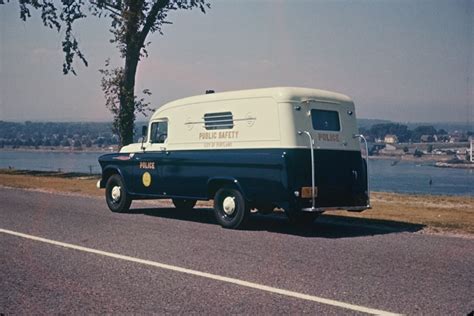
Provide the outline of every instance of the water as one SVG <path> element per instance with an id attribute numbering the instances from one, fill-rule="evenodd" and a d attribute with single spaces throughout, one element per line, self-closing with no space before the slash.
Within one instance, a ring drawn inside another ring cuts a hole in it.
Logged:
<path id="1" fill-rule="evenodd" d="M 16 169 L 22 169 L 48 171 L 78 172 L 85 173 L 89 173 L 92 167 L 92 173 L 98 174 L 102 171 L 98 162 L 98 157 L 104 153 L 82 152 L 23 152 L 19 151 L 7 152 L 0 151 L 0 168 L 5 168 L 12 167 Z"/>
<path id="2" fill-rule="evenodd" d="M 401 161 L 397 164 L 392 166 L 392 160 L 371 160 L 369 164 L 371 186 L 371 190 L 402 193 L 437 194 L 450 195 L 467 195 L 474 196 L 474 170 L 461 169 L 439 168 L 433 166 L 428 163 Z M 0 168 L 14 167 L 16 169 L 24 169 L 39 170 L 89 173 L 92 167 L 92 173 L 100 173 L 101 170 L 97 160 L 102 153 L 80 152 L 8 152 L 0 151 Z"/>
<path id="3" fill-rule="evenodd" d="M 439 168 L 432 165 L 432 163 L 426 162 L 421 163 L 419 162 L 401 161 L 392 167 L 392 160 L 370 160 L 369 165 L 371 190 L 376 191 L 380 191 L 402 193 L 413 193 L 443 195 L 467 195 L 474 196 L 474 170 L 446 168 Z"/>

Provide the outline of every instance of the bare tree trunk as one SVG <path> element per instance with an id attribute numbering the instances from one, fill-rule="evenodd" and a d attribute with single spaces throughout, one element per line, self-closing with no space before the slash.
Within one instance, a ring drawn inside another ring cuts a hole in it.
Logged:
<path id="1" fill-rule="evenodd" d="M 141 11 L 143 6 L 143 0 L 127 0 L 127 5 L 129 9 L 125 20 L 127 25 L 126 30 L 125 41 L 126 45 L 124 73 L 120 91 L 119 131 L 120 135 L 120 145 L 124 146 L 133 142 L 133 137 L 135 117 L 135 96 L 134 92 L 135 84 L 135 79 L 138 63 L 140 59 L 140 51 L 144 44 L 146 38 L 157 18 L 159 12 L 169 4 L 170 0 L 157 0 L 153 5 L 146 19 L 142 30 L 139 32 L 139 19 L 138 15 Z"/>
<path id="2" fill-rule="evenodd" d="M 120 141 L 120 145 L 123 146 L 133 143 L 135 115 L 135 96 L 134 92 L 135 84 L 135 78 L 138 61 L 138 56 L 134 56 L 134 54 L 127 53 L 124 70 L 123 79 L 120 92 L 120 104 L 119 121 Z"/>
<path id="3" fill-rule="evenodd" d="M 121 85 L 120 94 L 119 130 L 120 132 L 120 145 L 123 146 L 133 143 L 135 115 L 135 96 L 134 92 L 137 67 L 140 57 L 140 50 L 142 46 L 139 37 L 139 17 L 143 4 L 143 0 L 127 0 L 128 11 L 125 18 L 126 27 L 125 40 L 125 60 L 124 71 Z"/>

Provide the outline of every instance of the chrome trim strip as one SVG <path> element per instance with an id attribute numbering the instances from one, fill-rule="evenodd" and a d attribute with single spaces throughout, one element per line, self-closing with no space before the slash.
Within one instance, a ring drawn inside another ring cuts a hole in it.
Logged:
<path id="1" fill-rule="evenodd" d="M 211 122 L 229 122 L 234 121 L 232 122 L 249 121 L 254 121 L 257 119 L 254 117 L 249 117 L 247 118 L 238 118 L 223 120 L 207 121 L 207 122 L 203 120 L 204 121 L 194 121 L 186 122 L 183 124 L 187 125 L 198 124 L 203 124 Z"/>
<path id="2" fill-rule="evenodd" d="M 368 143 L 365 137 L 361 134 L 355 134 L 354 133 L 353 138 L 357 138 L 361 139 L 365 143 L 366 155 L 365 159 L 367 168 L 366 173 L 367 186 L 368 208 L 371 208 L 370 189 L 369 170 L 369 160 Z"/>
<path id="3" fill-rule="evenodd" d="M 311 166 L 312 194 L 312 209 L 315 209 L 315 175 L 314 156 L 314 150 L 313 145 L 314 147 L 314 140 L 311 135 L 308 131 L 298 131 L 298 135 L 306 134 L 308 137 L 310 142 L 311 158 Z"/>

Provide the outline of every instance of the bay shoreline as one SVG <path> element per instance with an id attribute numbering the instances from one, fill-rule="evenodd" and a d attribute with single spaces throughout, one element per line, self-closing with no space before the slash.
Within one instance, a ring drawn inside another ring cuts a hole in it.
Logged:
<path id="1" fill-rule="evenodd" d="M 424 155 L 420 157 L 416 157 L 412 155 L 385 155 L 369 156 L 369 160 L 391 160 L 395 162 L 402 161 L 418 162 L 431 164 L 434 166 L 442 168 L 470 169 L 474 169 L 474 163 L 449 163 L 447 162 L 453 158 L 450 156 L 446 156 L 430 154 L 431 155 Z M 106 148 L 95 147 L 78 149 L 71 147 L 46 147 L 42 146 L 37 149 L 33 147 L 26 147 L 14 148 L 8 147 L 0 148 L 0 152 L 8 152 L 47 153 L 69 153 L 73 154 L 88 153 L 104 154 L 118 152 L 118 146 L 110 146 Z"/>

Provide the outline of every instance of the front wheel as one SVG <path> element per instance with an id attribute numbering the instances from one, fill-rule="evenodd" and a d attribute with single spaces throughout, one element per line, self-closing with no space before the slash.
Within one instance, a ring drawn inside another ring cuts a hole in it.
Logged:
<path id="1" fill-rule="evenodd" d="M 122 213 L 128 211 L 130 207 L 132 201 L 130 197 L 124 188 L 123 181 L 120 175 L 116 174 L 110 177 L 107 181 L 105 191 L 106 201 L 109 208 L 112 212 Z"/>
<path id="2" fill-rule="evenodd" d="M 197 201 L 196 200 L 184 199 L 172 199 L 173 204 L 174 204 L 177 209 L 188 210 L 192 210 L 196 204 Z"/>
<path id="3" fill-rule="evenodd" d="M 222 227 L 227 228 L 235 229 L 239 227 L 244 224 L 248 217 L 250 213 L 250 209 L 248 205 L 240 191 L 236 189 L 224 187 L 218 190 L 215 195 L 214 200 L 214 211 L 216 219 Z"/>

